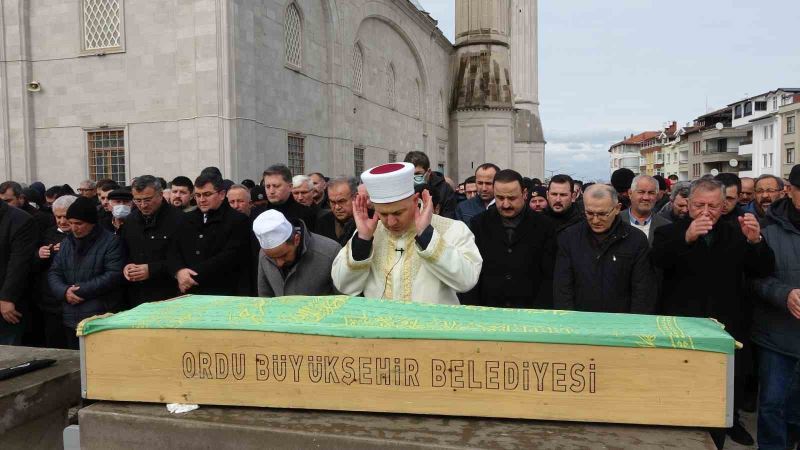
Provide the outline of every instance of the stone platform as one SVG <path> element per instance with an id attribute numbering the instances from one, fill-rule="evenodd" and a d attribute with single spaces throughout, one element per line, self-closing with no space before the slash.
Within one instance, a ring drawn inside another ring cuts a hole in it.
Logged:
<path id="1" fill-rule="evenodd" d="M 184 414 L 170 414 L 162 404 L 99 402 L 80 410 L 81 448 L 85 450 L 146 449 L 151 450 L 168 449 L 172 450 L 210 448 L 221 450 L 277 448 L 285 449 L 344 448 L 356 450 L 380 448 L 399 449 L 460 449 L 464 448 L 539 449 L 634 448 L 643 450 L 668 449 L 714 449 L 708 433 L 698 429 L 648 426 L 633 426 L 499 419 L 489 419 L 391 414 L 373 414 L 235 407 L 206 407 Z"/>
<path id="2" fill-rule="evenodd" d="M 9 367 L 34 359 L 53 359 L 58 360 L 54 365 L 9 379 L 0 381 L 0 449 L 23 449 L 30 450 L 63 448 L 62 433 L 67 423 L 67 415 L 70 407 L 80 402 L 80 371 L 79 352 L 70 350 L 48 349 L 8 346 L 0 346 L 0 367 Z"/>

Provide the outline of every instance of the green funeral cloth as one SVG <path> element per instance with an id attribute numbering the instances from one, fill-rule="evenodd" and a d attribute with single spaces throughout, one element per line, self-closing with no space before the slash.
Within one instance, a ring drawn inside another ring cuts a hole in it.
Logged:
<path id="1" fill-rule="evenodd" d="M 293 296 L 274 298 L 258 298 L 191 295 L 168 301 L 143 304 L 129 311 L 88 319 L 82 322 L 77 332 L 82 335 L 116 329 L 179 329 L 263 331 L 356 338 L 467 340 L 570 344 L 628 347 L 676 348 L 732 354 L 736 343 L 718 323 L 710 319 L 660 316 L 594 313 L 553 310 L 507 309 L 414 303 L 343 296 Z"/>

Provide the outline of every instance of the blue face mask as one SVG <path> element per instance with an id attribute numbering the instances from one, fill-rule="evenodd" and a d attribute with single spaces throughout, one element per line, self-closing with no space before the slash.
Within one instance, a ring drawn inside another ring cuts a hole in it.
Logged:
<path id="1" fill-rule="evenodd" d="M 425 179 L 424 175 L 414 175 L 414 183 L 417 185 L 423 184 L 425 183 Z"/>

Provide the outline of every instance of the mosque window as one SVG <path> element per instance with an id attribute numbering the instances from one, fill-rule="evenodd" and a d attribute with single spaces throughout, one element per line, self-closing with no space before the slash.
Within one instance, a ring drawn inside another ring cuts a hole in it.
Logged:
<path id="1" fill-rule="evenodd" d="M 292 3 L 287 8 L 285 20 L 285 41 L 286 63 L 297 68 L 301 67 L 302 55 L 302 26 L 300 13 L 296 5 Z"/>
<path id="2" fill-rule="evenodd" d="M 104 50 L 108 49 L 113 50 L 122 48 L 122 0 L 83 0 L 82 5 L 83 47 L 84 51 Z"/>
<path id="3" fill-rule="evenodd" d="M 395 72 L 393 67 L 390 63 L 387 68 L 387 80 L 386 87 L 387 103 L 389 107 L 393 109 L 396 108 L 395 99 L 395 81 L 396 83 Z"/>
<path id="4" fill-rule="evenodd" d="M 358 93 L 363 93 L 363 52 L 360 45 L 356 44 L 354 47 L 353 56 L 353 68 L 352 66 L 353 74 L 353 90 Z"/>
<path id="5" fill-rule="evenodd" d="M 297 134 L 289 134 L 288 139 L 288 167 L 293 175 L 301 175 L 305 173 L 304 142 L 304 136 Z"/>

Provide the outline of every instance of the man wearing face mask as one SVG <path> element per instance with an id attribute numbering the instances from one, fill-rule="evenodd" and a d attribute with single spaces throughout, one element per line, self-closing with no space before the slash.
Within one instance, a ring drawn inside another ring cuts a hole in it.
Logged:
<path id="1" fill-rule="evenodd" d="M 127 215 L 129 215 L 132 209 L 132 201 L 133 197 L 129 190 L 125 188 L 121 188 L 110 191 L 106 196 L 107 214 L 98 213 L 98 220 L 97 224 L 103 228 L 113 233 L 117 234 Z"/>
<path id="2" fill-rule="evenodd" d="M 745 276 L 760 278 L 772 274 L 775 264 L 773 251 L 763 240 L 759 223 L 753 214 L 747 213 L 733 223 L 721 221 L 725 198 L 724 185 L 711 177 L 704 177 L 692 183 L 689 196 L 689 217 L 656 230 L 652 253 L 652 262 L 663 271 L 664 280 L 661 298 L 661 314 L 674 316 L 711 317 L 723 323 L 727 331 L 741 343 L 746 339 L 747 317 L 743 314 L 746 290 L 744 284 Z M 734 426 L 727 431 L 735 442 L 752 444 L 753 440 L 739 422 L 736 411 L 744 395 L 744 365 L 740 364 L 741 358 L 736 358 L 734 384 Z M 711 433 L 719 449 L 724 444 L 725 432 L 719 431 Z"/>
<path id="3" fill-rule="evenodd" d="M 407 153 L 404 161 L 414 165 L 414 183 L 417 185 L 426 184 L 433 190 L 437 190 L 441 205 L 439 215 L 452 219 L 455 218 L 455 211 L 457 204 L 455 192 L 446 181 L 444 177 L 438 173 L 431 170 L 429 158 L 425 153 L 418 151 L 412 151 Z"/>
<path id="4" fill-rule="evenodd" d="M 129 283 L 126 297 L 129 307 L 134 307 L 146 302 L 165 300 L 181 295 L 174 280 L 167 269 L 168 250 L 175 237 L 184 216 L 180 209 L 171 207 L 163 196 L 163 188 L 159 180 L 150 175 L 136 177 L 132 185 L 133 202 L 138 206 L 129 216 L 123 229 L 122 238 L 129 254 L 128 263 L 123 270 L 123 275 Z"/>
<path id="5" fill-rule="evenodd" d="M 484 261 L 478 284 L 472 291 L 463 297 L 463 303 L 484 306 L 508 308 L 552 308 L 552 280 L 555 255 L 555 234 L 552 223 L 541 214 L 537 214 L 526 207 L 526 190 L 523 186 L 523 178 L 517 171 L 506 169 L 497 173 L 494 179 L 495 208 L 491 208 L 473 219 L 470 228 L 475 236 L 475 242 Z"/>

